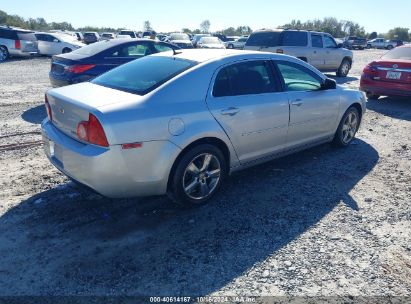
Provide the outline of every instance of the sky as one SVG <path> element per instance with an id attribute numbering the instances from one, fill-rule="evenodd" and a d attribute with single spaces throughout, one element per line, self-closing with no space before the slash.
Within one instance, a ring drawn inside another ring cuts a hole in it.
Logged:
<path id="1" fill-rule="evenodd" d="M 89 25 L 101 27 L 125 28 L 136 30 L 143 30 L 144 21 L 149 20 L 153 28 L 158 32 L 164 32 L 179 31 L 183 28 L 195 29 L 200 27 L 200 23 L 204 20 L 209 20 L 211 24 L 210 31 L 217 31 L 231 26 L 235 27 L 243 25 L 250 26 L 253 30 L 263 28 L 273 28 L 287 23 L 294 19 L 299 19 L 303 21 L 326 17 L 335 17 L 341 20 L 350 20 L 356 22 L 365 27 L 366 32 L 385 33 L 396 26 L 411 28 L 411 0 L 345 0 L 341 1 L 325 0 L 287 0 L 283 1 L 263 0 L 205 0 L 201 1 L 177 0 L 173 1 L 161 0 L 124 0 L 118 1 L 110 0 L 67 0 L 63 2 L 54 0 L 15 0 L 11 1 L 1 0 L 0 9 L 9 14 L 16 14 L 26 18 L 44 17 L 47 22 L 60 22 L 67 21 L 77 28 Z"/>

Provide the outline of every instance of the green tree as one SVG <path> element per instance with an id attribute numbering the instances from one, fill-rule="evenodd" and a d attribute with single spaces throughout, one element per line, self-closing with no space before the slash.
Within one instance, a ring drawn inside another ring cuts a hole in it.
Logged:
<path id="1" fill-rule="evenodd" d="M 143 27 L 144 31 L 151 31 L 152 29 L 152 27 L 150 21 L 146 20 L 148 21 L 144 21 L 144 25 Z"/>
<path id="2" fill-rule="evenodd" d="M 374 39 L 378 37 L 378 33 L 376 32 L 372 32 L 368 35 L 368 39 Z"/>
<path id="3" fill-rule="evenodd" d="M 208 33 L 210 28 L 210 24 L 211 25 L 209 20 L 203 20 L 205 21 L 201 22 L 200 27 L 202 32 L 204 33 Z"/>
<path id="4" fill-rule="evenodd" d="M 386 36 L 386 38 L 391 39 L 395 39 L 407 41 L 409 38 L 409 30 L 408 28 L 396 27 L 396 28 L 389 30 L 389 31 Z"/>

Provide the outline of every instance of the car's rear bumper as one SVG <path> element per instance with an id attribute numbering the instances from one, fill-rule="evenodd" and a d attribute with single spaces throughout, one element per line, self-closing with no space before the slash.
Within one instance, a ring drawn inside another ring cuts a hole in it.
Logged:
<path id="1" fill-rule="evenodd" d="M 9 51 L 10 56 L 21 57 L 29 57 L 38 56 L 39 54 L 38 52 L 34 51 L 25 51 L 14 49 L 10 50 Z"/>
<path id="2" fill-rule="evenodd" d="M 411 84 L 401 83 L 396 83 L 385 81 L 376 81 L 370 78 L 362 77 L 360 84 L 360 90 L 374 95 L 391 96 L 411 96 Z"/>
<path id="3" fill-rule="evenodd" d="M 155 195 L 161 195 L 166 193 L 169 174 L 174 160 L 180 152 L 180 148 L 168 141 L 158 141 L 144 142 L 141 148 L 123 150 L 121 145 L 113 145 L 108 148 L 82 143 L 66 135 L 57 129 L 49 120 L 45 119 L 42 124 L 42 131 L 45 153 L 53 165 L 63 173 L 72 179 L 86 186 L 107 197 L 118 198 Z"/>

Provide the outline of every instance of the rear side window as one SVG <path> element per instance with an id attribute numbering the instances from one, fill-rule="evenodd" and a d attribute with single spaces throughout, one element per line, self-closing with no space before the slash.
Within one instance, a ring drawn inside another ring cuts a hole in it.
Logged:
<path id="1" fill-rule="evenodd" d="M 137 44 L 131 44 L 120 46 L 116 48 L 114 48 L 108 55 L 107 53 L 107 57 L 141 57 L 146 56 L 152 54 L 152 52 L 148 44 L 144 43 L 141 43 Z"/>
<path id="2" fill-rule="evenodd" d="M 323 48 L 323 44 L 322 37 L 321 35 L 313 34 L 311 34 L 312 46 L 313 47 L 319 48 Z"/>
<path id="3" fill-rule="evenodd" d="M 271 47 L 279 46 L 280 44 L 281 32 L 256 32 L 258 33 L 253 33 L 248 39 L 246 43 L 247 46 Z"/>
<path id="4" fill-rule="evenodd" d="M 289 31 L 284 31 L 283 34 L 282 45 L 285 46 L 307 46 L 308 42 L 308 36 L 307 32 Z"/>
<path id="5" fill-rule="evenodd" d="M 173 50 L 173 48 L 165 44 L 160 43 L 156 43 L 155 45 L 154 43 L 154 49 L 155 47 L 156 51 L 160 52 L 171 51 Z"/>
<path id="6" fill-rule="evenodd" d="M 92 83 L 122 91 L 140 95 L 145 95 L 169 80 L 181 73 L 197 64 L 197 62 L 169 57 L 148 56 L 138 60 L 134 60 L 126 64 L 120 66 L 92 80 Z"/>
<path id="7" fill-rule="evenodd" d="M 234 96 L 275 92 L 276 88 L 268 61 L 249 61 L 231 65 L 221 69 L 216 78 L 213 89 L 213 97 Z"/>
<path id="8" fill-rule="evenodd" d="M 283 77 L 286 91 L 312 91 L 319 90 L 323 81 L 322 78 L 317 75 L 313 72 L 301 65 L 289 62 L 283 61 L 277 61 L 276 63 L 282 77 Z"/>
<path id="9" fill-rule="evenodd" d="M 4 29 L 0 29 L 0 38 L 7 39 L 17 40 L 18 38 L 16 32 L 12 30 Z"/>

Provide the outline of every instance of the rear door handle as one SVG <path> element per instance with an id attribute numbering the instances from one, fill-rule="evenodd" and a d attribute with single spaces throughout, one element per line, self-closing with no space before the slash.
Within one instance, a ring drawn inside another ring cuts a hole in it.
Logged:
<path id="1" fill-rule="evenodd" d="M 298 99 L 294 100 L 291 104 L 295 106 L 298 106 L 299 107 L 303 104 L 302 99 Z"/>
<path id="2" fill-rule="evenodd" d="M 221 110 L 221 114 L 224 115 L 234 116 L 235 115 L 240 111 L 240 109 L 235 107 L 229 107 L 229 108 Z"/>

